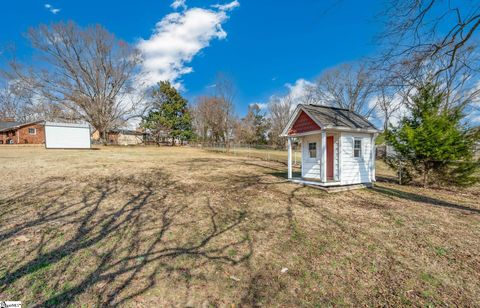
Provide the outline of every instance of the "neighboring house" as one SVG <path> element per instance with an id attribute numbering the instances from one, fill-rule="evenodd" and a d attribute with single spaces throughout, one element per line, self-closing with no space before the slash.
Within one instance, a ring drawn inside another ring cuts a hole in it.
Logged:
<path id="1" fill-rule="evenodd" d="M 0 144 L 44 144 L 45 140 L 45 136 L 44 121 L 37 121 L 25 123 L 16 122 L 11 118 L 5 118 L 0 120 Z"/>
<path id="2" fill-rule="evenodd" d="M 90 132 L 90 126 L 87 124 L 65 123 L 60 123 L 41 121 L 37 121 L 26 123 L 15 122 L 11 117 L 0 121 L 0 144 L 6 145 L 15 144 L 45 144 L 45 148 L 71 148 L 82 149 L 91 147 Z"/>
<path id="3" fill-rule="evenodd" d="M 146 133 L 142 131 L 137 130 L 121 129 L 112 129 L 107 134 L 107 143 L 114 145 L 135 145 L 144 144 Z M 92 139 L 96 141 L 100 141 L 100 135 L 98 131 L 95 131 L 92 135 Z"/>
<path id="4" fill-rule="evenodd" d="M 299 104 L 295 110 L 281 136 L 288 137 L 288 178 L 294 182 L 312 185 L 325 186 L 343 186 L 357 184 L 366 184 L 370 186 L 375 180 L 375 138 L 379 132 L 368 120 L 356 113 L 345 109 L 315 105 L 307 105 Z M 301 178 L 292 178 L 292 138 L 300 138 L 302 149 Z"/>

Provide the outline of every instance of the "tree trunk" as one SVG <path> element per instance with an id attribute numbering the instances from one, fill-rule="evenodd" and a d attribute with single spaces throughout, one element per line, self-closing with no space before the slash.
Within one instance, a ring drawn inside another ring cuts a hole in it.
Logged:
<path id="1" fill-rule="evenodd" d="M 427 187 L 428 179 L 428 175 L 429 169 L 428 162 L 425 162 L 424 165 L 424 170 L 423 183 L 423 187 L 425 188 Z"/>
<path id="2" fill-rule="evenodd" d="M 100 134 L 101 138 L 100 136 L 102 142 L 104 146 L 107 146 L 108 145 L 107 138 L 107 133 L 104 129 Z"/>

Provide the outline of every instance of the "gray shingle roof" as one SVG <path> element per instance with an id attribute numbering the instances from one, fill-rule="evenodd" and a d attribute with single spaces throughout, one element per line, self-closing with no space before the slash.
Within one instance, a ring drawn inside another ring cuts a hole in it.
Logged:
<path id="1" fill-rule="evenodd" d="M 124 134 L 122 135 L 143 135 L 146 133 L 138 131 L 129 129 L 113 129 L 109 132 Z"/>
<path id="2" fill-rule="evenodd" d="M 23 127 L 23 126 L 32 124 L 44 122 L 45 121 L 38 120 L 40 121 L 24 122 L 14 122 L 4 121 L 0 121 L 0 131 L 6 131 L 12 129 L 18 129 L 19 127 Z"/>
<path id="3" fill-rule="evenodd" d="M 352 128 L 359 129 L 372 129 L 376 130 L 375 126 L 362 116 L 358 114 L 347 109 L 318 105 L 310 104 L 306 105 L 302 104 L 301 105 L 304 109 L 319 122 L 323 125 L 328 126 L 332 126 Z"/>
<path id="4" fill-rule="evenodd" d="M 13 127 L 23 124 L 20 122 L 4 121 L 0 121 L 0 130 Z"/>

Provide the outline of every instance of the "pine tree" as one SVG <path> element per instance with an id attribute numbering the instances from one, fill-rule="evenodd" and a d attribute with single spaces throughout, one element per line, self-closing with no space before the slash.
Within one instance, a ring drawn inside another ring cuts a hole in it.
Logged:
<path id="1" fill-rule="evenodd" d="M 191 113 L 188 108 L 188 103 L 174 87 L 167 81 L 162 81 L 157 85 L 159 86 L 152 91 L 152 107 L 147 116 L 143 121 L 143 127 L 151 130 L 157 138 L 157 143 L 163 135 L 164 136 L 172 139 L 172 145 L 175 145 L 175 140 L 184 141 L 190 140 L 193 136 Z"/>
<path id="2" fill-rule="evenodd" d="M 397 128 L 392 127 L 386 134 L 387 142 L 392 145 L 405 164 L 407 170 L 412 170 L 422 178 L 424 187 L 433 182 L 463 186 L 472 185 L 480 179 L 475 174 L 480 164 L 473 159 L 473 147 L 479 136 L 478 133 L 472 133 L 468 128 L 461 124 L 464 115 L 460 109 L 449 109 L 445 107 L 443 93 L 439 93 L 435 84 L 428 83 L 419 89 L 417 94 L 412 99 L 413 104 L 410 108 L 411 115 L 403 119 Z"/>

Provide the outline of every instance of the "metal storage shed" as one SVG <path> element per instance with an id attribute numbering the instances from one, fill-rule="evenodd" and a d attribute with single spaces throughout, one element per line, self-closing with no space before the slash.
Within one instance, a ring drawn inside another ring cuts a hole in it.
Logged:
<path id="1" fill-rule="evenodd" d="M 45 124 L 45 147 L 48 149 L 91 149 L 91 135 L 90 128 L 89 124 L 56 123 L 47 121 Z"/>

